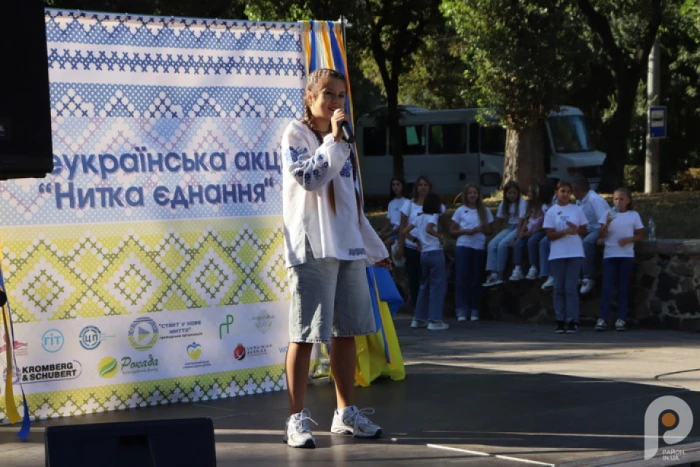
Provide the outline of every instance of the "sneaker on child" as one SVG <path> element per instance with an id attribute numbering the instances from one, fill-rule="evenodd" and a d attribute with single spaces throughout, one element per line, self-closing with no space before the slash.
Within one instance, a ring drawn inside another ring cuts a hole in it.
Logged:
<path id="1" fill-rule="evenodd" d="M 446 323 L 442 321 L 433 321 L 428 323 L 427 329 L 432 331 L 436 331 L 445 330 L 449 328 L 449 324 Z"/>
<path id="2" fill-rule="evenodd" d="M 465 316 L 458 316 L 457 319 L 457 321 L 467 321 L 467 317 Z"/>
<path id="3" fill-rule="evenodd" d="M 299 413 L 293 414 L 287 419 L 285 429 L 283 436 L 283 440 L 288 446 L 296 448 L 315 448 L 315 440 L 313 436 L 308 424 L 309 421 L 317 425 L 315 421 L 310 418 L 310 413 L 308 409 L 304 409 Z"/>
<path id="4" fill-rule="evenodd" d="M 580 290 L 580 294 L 584 295 L 592 292 L 594 287 L 594 280 L 586 278 L 584 278 L 582 282 L 582 285 Z"/>
<path id="5" fill-rule="evenodd" d="M 488 277 L 486 281 L 483 285 L 483 287 L 491 287 L 499 285 L 503 283 L 503 281 L 496 272 L 492 272 Z"/>
<path id="6" fill-rule="evenodd" d="M 564 321 L 557 321 L 556 326 L 555 332 L 558 334 L 561 334 L 566 332 L 566 328 L 565 323 Z"/>
<path id="7" fill-rule="evenodd" d="M 548 277 L 544 283 L 542 284 L 541 289 L 542 291 L 546 291 L 554 287 L 554 277 L 552 276 L 548 276 Z"/>
<path id="8" fill-rule="evenodd" d="M 416 319 L 413 319 L 410 326 L 412 327 L 410 328 L 423 328 L 427 327 L 427 323 L 425 321 Z"/>
<path id="9" fill-rule="evenodd" d="M 524 277 L 524 276 L 520 266 L 515 266 L 509 279 L 511 281 L 519 281 L 525 278 Z"/>
<path id="10" fill-rule="evenodd" d="M 615 324 L 615 327 L 616 331 L 626 331 L 626 323 L 624 320 L 620 319 L 618 319 Z"/>
<path id="11" fill-rule="evenodd" d="M 381 428 L 368 419 L 365 414 L 373 414 L 375 409 L 369 408 L 359 410 L 356 406 L 352 406 L 339 410 L 335 410 L 330 433 L 352 435 L 359 438 L 377 438 L 381 436 L 382 432 Z"/>
<path id="12" fill-rule="evenodd" d="M 580 329 L 578 323 L 574 321 L 570 321 L 567 326 L 566 333 L 569 334 L 578 333 Z"/>
<path id="13" fill-rule="evenodd" d="M 538 277 L 538 268 L 535 266 L 531 266 L 525 278 L 527 280 L 536 280 Z"/>
<path id="14" fill-rule="evenodd" d="M 602 319 L 598 319 L 595 326 L 595 331 L 601 332 L 605 331 L 607 327 L 607 323 L 606 321 Z"/>

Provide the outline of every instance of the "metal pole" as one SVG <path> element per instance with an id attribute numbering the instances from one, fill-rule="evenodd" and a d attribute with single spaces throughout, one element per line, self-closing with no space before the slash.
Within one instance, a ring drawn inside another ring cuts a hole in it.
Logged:
<path id="1" fill-rule="evenodd" d="M 659 139 L 650 137 L 649 127 L 646 138 L 645 180 L 645 185 L 644 189 L 647 194 L 659 192 L 659 164 L 660 160 L 659 149 Z M 648 108 L 652 106 L 659 105 L 660 101 L 660 53 L 658 39 L 656 39 L 649 55 L 648 62 L 647 93 Z"/>

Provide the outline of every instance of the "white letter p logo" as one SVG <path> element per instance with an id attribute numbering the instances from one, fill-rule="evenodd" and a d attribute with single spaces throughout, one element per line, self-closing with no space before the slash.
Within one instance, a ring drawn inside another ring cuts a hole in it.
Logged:
<path id="1" fill-rule="evenodd" d="M 693 415 L 691 410 L 687 403 L 678 397 L 672 396 L 663 396 L 654 400 L 647 408 L 644 421 L 645 441 L 644 459 L 648 460 L 652 458 L 656 455 L 658 448 L 658 435 L 659 421 L 668 430 L 663 433 L 664 442 L 668 444 L 676 444 L 684 440 L 691 430 L 693 425 Z"/>

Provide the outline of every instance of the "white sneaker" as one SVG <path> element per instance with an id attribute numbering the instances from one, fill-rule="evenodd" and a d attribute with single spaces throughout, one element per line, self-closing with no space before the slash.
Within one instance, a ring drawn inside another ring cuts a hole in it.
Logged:
<path id="1" fill-rule="evenodd" d="M 294 414 L 287 419 L 285 431 L 283 435 L 283 440 L 288 446 L 296 448 L 315 448 L 315 440 L 307 422 L 310 421 L 317 425 L 315 421 L 310 418 L 310 413 L 307 409 L 303 409 L 300 413 Z"/>
<path id="2" fill-rule="evenodd" d="M 457 321 L 467 321 L 467 317 L 465 316 L 458 316 Z"/>
<path id="3" fill-rule="evenodd" d="M 529 269 L 527 276 L 524 278 L 527 280 L 537 280 L 538 276 L 538 268 L 535 266 L 531 266 Z"/>
<path id="4" fill-rule="evenodd" d="M 472 315 L 471 317 L 471 321 L 479 321 L 479 316 L 475 315 Z"/>
<path id="5" fill-rule="evenodd" d="M 481 285 L 484 287 L 491 287 L 502 284 L 503 280 L 499 277 L 497 273 L 491 273 L 484 284 Z"/>
<path id="6" fill-rule="evenodd" d="M 595 326 L 595 331 L 597 331 L 601 332 L 606 330 L 607 326 L 607 322 L 603 319 L 598 319 Z"/>
<path id="7" fill-rule="evenodd" d="M 554 280 L 553 276 L 550 275 L 544 283 L 542 284 L 541 289 L 543 291 L 545 291 L 553 288 L 554 286 Z"/>
<path id="8" fill-rule="evenodd" d="M 428 324 L 424 321 L 416 319 L 413 319 L 411 323 L 411 328 L 424 328 L 428 326 Z"/>
<path id="9" fill-rule="evenodd" d="M 615 327 L 616 331 L 626 331 L 626 323 L 624 320 L 620 319 L 618 319 L 615 324 Z"/>
<path id="10" fill-rule="evenodd" d="M 341 415 L 338 410 L 334 411 L 334 415 L 331 429 L 331 433 L 352 435 L 359 438 L 377 438 L 381 436 L 382 432 L 381 428 L 368 419 L 364 414 L 373 414 L 375 409 L 369 408 L 359 410 L 356 406 L 352 406 Z"/>
<path id="11" fill-rule="evenodd" d="M 509 279 L 511 281 L 519 281 L 523 279 L 524 279 L 524 275 L 520 267 L 516 266 L 513 270 L 511 275 Z"/>
<path id="12" fill-rule="evenodd" d="M 449 324 L 446 323 L 441 321 L 437 322 L 438 321 L 433 321 L 428 324 L 427 329 L 433 331 L 438 331 L 445 330 L 449 328 Z"/>
<path id="13" fill-rule="evenodd" d="M 594 280 L 590 279 L 584 278 L 582 282 L 582 285 L 580 290 L 580 294 L 587 294 L 592 292 L 594 287 Z"/>

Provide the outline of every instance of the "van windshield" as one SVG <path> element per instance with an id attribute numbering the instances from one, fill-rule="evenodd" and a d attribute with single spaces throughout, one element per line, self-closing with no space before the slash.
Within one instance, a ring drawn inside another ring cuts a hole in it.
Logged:
<path id="1" fill-rule="evenodd" d="M 557 153 L 567 153 L 586 152 L 593 151 L 594 149 L 588 129 L 586 121 L 583 116 L 564 116 L 548 117 L 548 122 L 551 133 L 553 139 L 554 147 Z"/>

